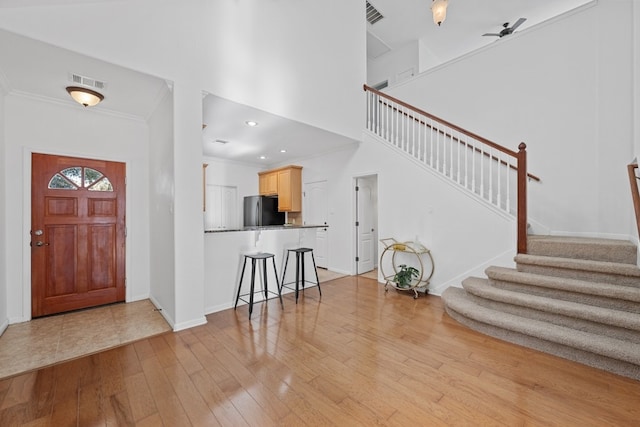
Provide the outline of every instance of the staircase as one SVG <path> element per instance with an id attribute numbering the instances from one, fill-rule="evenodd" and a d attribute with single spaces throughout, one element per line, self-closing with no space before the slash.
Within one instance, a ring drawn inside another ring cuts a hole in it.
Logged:
<path id="1" fill-rule="evenodd" d="M 526 253 L 527 216 L 527 184 L 529 180 L 540 181 L 539 178 L 527 172 L 527 161 L 526 144 L 520 143 L 516 152 L 372 88 L 364 84 L 364 89 L 367 95 L 366 130 L 411 160 L 491 207 L 516 219 L 517 229 L 517 253 Z"/>
<path id="2" fill-rule="evenodd" d="M 528 254 L 518 254 L 515 258 L 517 269 L 490 267 L 486 270 L 487 278 L 469 277 L 462 282 L 462 288 L 448 288 L 442 295 L 447 313 L 461 323 L 482 333 L 634 379 L 640 380 L 640 269 L 636 266 L 637 247 L 629 242 L 616 240 L 549 236 L 528 236 Z"/>

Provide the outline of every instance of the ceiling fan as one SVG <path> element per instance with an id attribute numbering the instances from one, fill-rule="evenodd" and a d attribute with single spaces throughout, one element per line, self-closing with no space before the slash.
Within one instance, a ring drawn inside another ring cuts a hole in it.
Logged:
<path id="1" fill-rule="evenodd" d="M 514 26 L 509 27 L 509 23 L 507 22 L 503 24 L 503 29 L 498 33 L 486 33 L 482 35 L 484 36 L 496 36 L 501 38 L 508 35 L 512 34 L 520 25 L 526 21 L 526 18 L 520 18 L 512 25 Z"/>

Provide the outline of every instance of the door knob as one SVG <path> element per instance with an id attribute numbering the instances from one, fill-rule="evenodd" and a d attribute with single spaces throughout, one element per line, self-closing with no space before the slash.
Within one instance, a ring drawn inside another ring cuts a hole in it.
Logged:
<path id="1" fill-rule="evenodd" d="M 40 241 L 36 241 L 35 244 L 35 246 L 39 247 L 44 246 L 49 246 L 49 243 L 47 243 Z M 32 242 L 31 244 L 33 247 L 34 243 L 34 242 Z"/>

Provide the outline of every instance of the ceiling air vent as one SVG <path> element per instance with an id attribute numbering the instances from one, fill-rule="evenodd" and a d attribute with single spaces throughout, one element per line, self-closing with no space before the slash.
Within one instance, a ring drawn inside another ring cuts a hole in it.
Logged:
<path id="1" fill-rule="evenodd" d="M 79 75 L 71 72 L 70 77 L 70 81 L 76 84 L 83 85 L 83 86 L 97 89 L 101 90 L 106 88 L 106 84 L 105 82 L 88 77 Z"/>
<path id="2" fill-rule="evenodd" d="M 370 24 L 374 24 L 380 20 L 383 19 L 383 15 L 372 5 L 367 1 L 366 4 L 366 16 L 367 20 Z"/>
<path id="3" fill-rule="evenodd" d="M 219 139 L 215 139 L 214 143 L 215 142 L 225 145 L 223 144 L 228 144 L 229 142 L 230 141 Z"/>

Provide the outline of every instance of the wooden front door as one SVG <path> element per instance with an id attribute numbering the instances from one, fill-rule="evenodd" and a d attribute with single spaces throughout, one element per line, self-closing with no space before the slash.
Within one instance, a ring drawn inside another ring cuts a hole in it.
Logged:
<path id="1" fill-rule="evenodd" d="M 117 302 L 125 301 L 125 164 L 121 163 L 33 153 L 32 158 L 32 187 L 31 262 L 32 297 L 32 317 L 40 316 Z"/>

